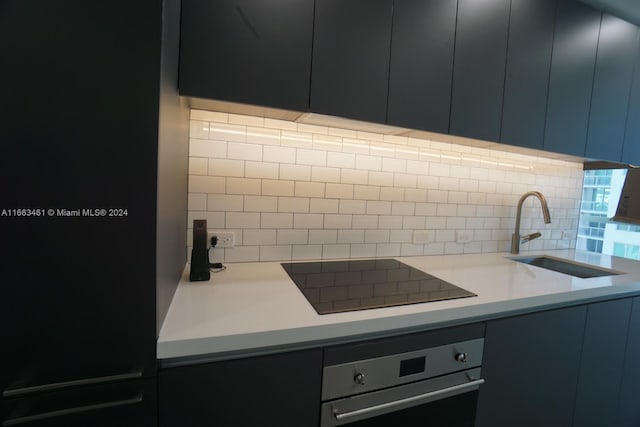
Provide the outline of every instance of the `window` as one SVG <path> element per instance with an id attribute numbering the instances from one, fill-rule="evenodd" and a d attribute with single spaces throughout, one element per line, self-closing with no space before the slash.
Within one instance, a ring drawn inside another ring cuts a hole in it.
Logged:
<path id="1" fill-rule="evenodd" d="M 640 226 L 629 224 L 611 223 L 608 219 L 614 216 L 626 174 L 626 169 L 603 169 L 599 170 L 586 170 L 584 176 L 583 189 L 576 249 L 640 260 Z"/>

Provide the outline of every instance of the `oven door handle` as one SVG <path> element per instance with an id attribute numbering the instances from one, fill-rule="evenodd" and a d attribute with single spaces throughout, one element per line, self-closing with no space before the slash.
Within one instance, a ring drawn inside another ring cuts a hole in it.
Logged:
<path id="1" fill-rule="evenodd" d="M 403 406 L 409 404 L 413 406 L 424 403 L 459 394 L 476 389 L 486 381 L 483 379 L 479 379 L 470 382 L 449 387 L 397 400 L 342 413 L 334 412 L 334 416 L 337 421 L 344 422 L 353 417 L 359 417 L 367 415 L 371 416 L 373 414 L 380 411 L 388 412 L 389 409 L 398 406 Z"/>

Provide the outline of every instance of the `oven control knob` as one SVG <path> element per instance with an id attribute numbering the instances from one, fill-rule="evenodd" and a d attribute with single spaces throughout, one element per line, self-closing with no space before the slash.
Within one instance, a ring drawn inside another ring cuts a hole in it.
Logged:
<path id="1" fill-rule="evenodd" d="M 464 352 L 460 352 L 455 355 L 455 360 L 462 363 L 466 363 L 467 361 L 467 354 Z"/>
<path id="2" fill-rule="evenodd" d="M 359 372 L 357 373 L 356 373 L 353 379 L 356 384 L 363 385 L 365 384 L 365 376 L 363 373 Z"/>

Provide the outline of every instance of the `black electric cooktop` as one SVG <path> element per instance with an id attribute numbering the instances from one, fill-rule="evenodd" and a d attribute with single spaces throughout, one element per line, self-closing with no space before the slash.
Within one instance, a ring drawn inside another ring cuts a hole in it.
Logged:
<path id="1" fill-rule="evenodd" d="M 281 263 L 282 266 L 309 302 L 319 314 L 325 314 L 394 306 L 469 297 L 477 295 L 394 259 L 373 259 L 371 260 L 328 261 L 289 263 Z"/>

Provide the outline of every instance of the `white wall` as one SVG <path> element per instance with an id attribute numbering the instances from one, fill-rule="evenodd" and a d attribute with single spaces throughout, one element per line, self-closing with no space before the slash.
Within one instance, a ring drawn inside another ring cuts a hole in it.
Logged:
<path id="1" fill-rule="evenodd" d="M 522 245 L 521 250 L 575 247 L 575 239 L 563 239 L 563 230 L 576 236 L 583 176 L 581 164 L 448 143 L 303 124 L 251 116 L 192 110 L 190 124 L 188 245 L 192 244 L 192 219 L 207 219 L 209 231 L 227 230 L 236 232 L 236 248 L 218 248 L 211 252 L 211 261 L 235 262 L 427 255 L 508 251 L 515 221 L 515 207 L 520 195 L 529 190 L 539 190 L 547 197 L 553 223 L 544 225 L 537 199 L 530 198 L 524 206 L 521 233 L 541 231 L 543 238 Z M 428 230 L 431 243 L 413 244 L 414 231 Z M 472 241 L 463 244 L 456 241 L 458 232 L 468 232 Z"/>

